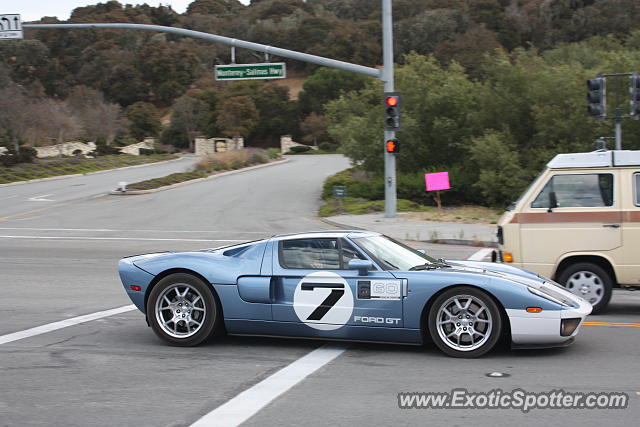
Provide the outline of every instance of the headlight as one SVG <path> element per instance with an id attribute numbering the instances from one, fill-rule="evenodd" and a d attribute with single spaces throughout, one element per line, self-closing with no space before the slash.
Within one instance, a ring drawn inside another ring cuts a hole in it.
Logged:
<path id="1" fill-rule="evenodd" d="M 549 289 L 544 288 L 540 288 L 540 289 L 529 286 L 528 289 L 531 293 L 555 303 L 562 306 L 567 307 L 571 306 L 571 304 L 567 303 L 562 296 L 557 294 Z"/>

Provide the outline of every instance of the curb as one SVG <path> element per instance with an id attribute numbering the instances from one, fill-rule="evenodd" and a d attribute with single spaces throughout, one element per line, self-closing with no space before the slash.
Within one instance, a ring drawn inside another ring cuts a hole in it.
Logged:
<path id="1" fill-rule="evenodd" d="M 82 174 L 82 173 L 63 175 L 49 177 L 24 181 L 20 181 L 9 183 L 0 184 L 0 188 L 4 187 L 17 185 L 24 184 L 41 182 L 59 180 L 68 178 L 84 176 L 97 174 L 121 170 L 136 168 L 167 163 L 181 160 L 186 156 L 181 156 L 180 158 L 167 160 L 157 162 L 153 162 L 140 164 L 111 169 L 106 169 Z"/>
<path id="2" fill-rule="evenodd" d="M 420 240 L 423 242 L 437 244 L 465 246 L 483 247 L 498 248 L 498 243 L 491 241 L 463 240 L 465 239 L 435 239 L 433 240 Z M 363 228 L 354 226 L 349 226 L 321 217 L 317 217 L 320 221 L 343 230 L 368 230 Z"/>
<path id="3" fill-rule="evenodd" d="M 107 194 L 121 196 L 138 195 L 149 194 L 174 188 L 220 177 L 234 174 L 248 171 L 265 167 L 272 166 L 284 163 L 289 162 L 289 159 L 285 159 L 276 161 L 235 170 L 213 174 L 207 177 L 194 179 L 169 185 L 153 189 L 143 190 L 132 190 L 124 191 L 112 190 Z"/>

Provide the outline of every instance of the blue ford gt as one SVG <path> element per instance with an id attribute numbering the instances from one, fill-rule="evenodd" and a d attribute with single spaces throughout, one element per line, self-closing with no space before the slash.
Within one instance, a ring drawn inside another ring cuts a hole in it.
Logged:
<path id="1" fill-rule="evenodd" d="M 146 315 L 147 321 L 157 335 L 172 345 L 187 346 L 197 345 L 220 331 L 232 334 L 375 341 L 419 344 L 431 341 L 446 354 L 457 357 L 478 357 L 489 351 L 502 339 L 510 340 L 513 347 L 549 347 L 567 345 L 573 341 L 583 320 L 591 311 L 590 304 L 551 281 L 524 270 L 501 264 L 467 261 L 440 261 L 381 234 L 363 231 L 331 231 L 284 235 L 227 247 L 180 253 L 155 253 L 124 258 L 119 263 L 119 274 L 126 291 L 135 305 Z"/>

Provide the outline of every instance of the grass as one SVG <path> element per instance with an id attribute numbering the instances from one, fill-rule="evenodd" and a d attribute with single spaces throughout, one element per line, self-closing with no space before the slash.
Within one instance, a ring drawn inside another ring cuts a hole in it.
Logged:
<path id="1" fill-rule="evenodd" d="M 270 149 L 266 151 L 259 149 L 244 149 L 208 154 L 198 161 L 193 171 L 179 173 L 175 173 L 162 177 L 138 182 L 127 185 L 127 189 L 132 190 L 146 190 L 155 189 L 179 183 L 207 177 L 218 172 L 234 170 L 259 164 L 263 164 L 280 157 L 277 150 Z"/>
<path id="2" fill-rule="evenodd" d="M 154 154 L 152 155 L 139 156 L 121 155 L 102 156 L 92 159 L 70 157 L 66 158 L 57 158 L 35 159 L 33 163 L 23 163 L 8 167 L 0 166 L 0 184 L 67 175 L 74 174 L 81 174 L 123 167 L 156 162 L 178 158 L 171 154 Z"/>
<path id="3" fill-rule="evenodd" d="M 445 207 L 441 210 L 431 206 L 426 206 L 404 199 L 398 199 L 397 212 L 409 212 L 405 215 L 410 219 L 437 222 L 446 222 L 472 224 L 495 224 L 503 211 L 480 206 L 461 206 Z M 384 212 L 384 200 L 371 201 L 359 198 L 347 198 L 344 199 L 342 208 L 338 199 L 334 198 L 327 199 L 325 204 L 319 208 L 318 216 L 324 217 L 345 214 L 350 214 L 355 215 Z"/>

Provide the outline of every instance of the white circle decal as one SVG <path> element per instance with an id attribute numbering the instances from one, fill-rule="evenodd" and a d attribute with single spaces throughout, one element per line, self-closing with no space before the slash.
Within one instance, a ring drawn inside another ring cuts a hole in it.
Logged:
<path id="1" fill-rule="evenodd" d="M 346 280 L 337 274 L 330 272 L 314 272 L 302 278 L 295 288 L 293 303 L 296 315 L 305 324 L 313 328 L 321 330 L 335 330 L 347 323 L 351 316 L 354 304 L 352 292 Z"/>

